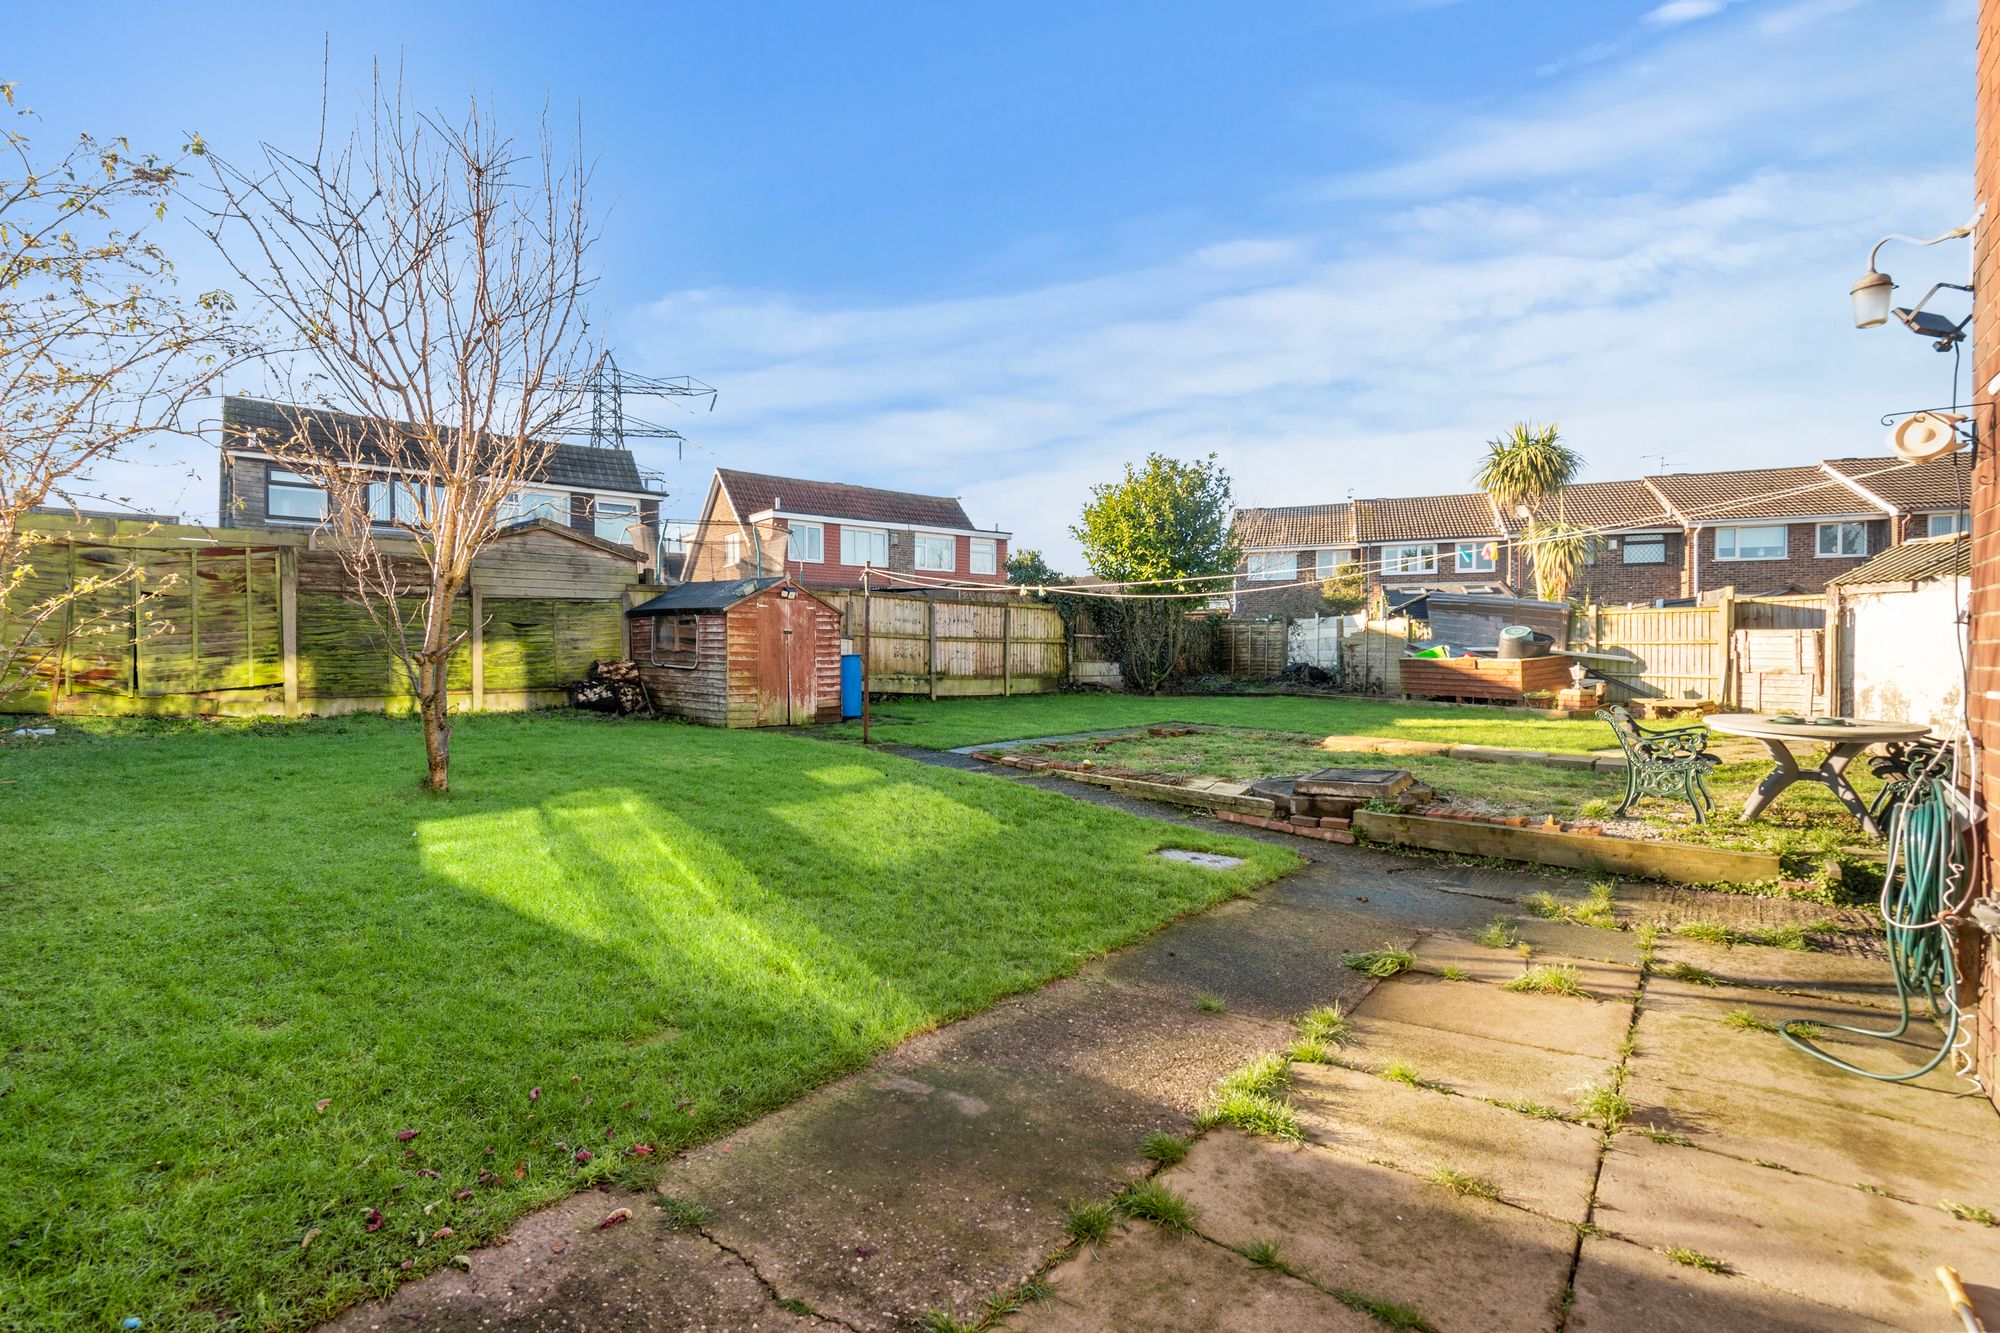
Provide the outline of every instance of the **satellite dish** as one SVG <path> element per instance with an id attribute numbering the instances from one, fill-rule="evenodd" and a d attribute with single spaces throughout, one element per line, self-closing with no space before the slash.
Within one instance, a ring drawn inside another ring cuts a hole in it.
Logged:
<path id="1" fill-rule="evenodd" d="M 1898 423 L 1889 434 L 1888 443 L 1892 451 L 1907 462 L 1922 463 L 1941 457 L 1964 446 L 1956 430 L 1957 425 L 1968 419 L 1958 414 L 1934 412 L 1919 412 Z"/>

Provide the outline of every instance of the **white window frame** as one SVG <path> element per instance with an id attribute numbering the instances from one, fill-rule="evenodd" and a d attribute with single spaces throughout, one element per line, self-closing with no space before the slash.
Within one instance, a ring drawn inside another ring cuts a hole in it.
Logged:
<path id="1" fill-rule="evenodd" d="M 969 544 L 968 573 L 980 575 L 994 575 L 998 573 L 997 539 L 987 538 L 970 538 Z"/>
<path id="2" fill-rule="evenodd" d="M 724 565 L 729 568 L 739 563 L 742 557 L 742 538 L 740 534 L 732 532 L 724 535 L 723 542 Z"/>
<path id="3" fill-rule="evenodd" d="M 1399 543 L 1382 547 L 1380 572 L 1386 576 L 1435 574 L 1437 570 L 1437 543 Z"/>
<path id="4" fill-rule="evenodd" d="M 1297 552 L 1250 552 L 1246 557 L 1245 580 L 1251 582 L 1267 582 L 1294 581 L 1297 577 Z"/>
<path id="5" fill-rule="evenodd" d="M 1868 530 L 1866 522 L 1837 522 L 1816 524 L 1815 549 L 1817 558 L 1865 558 L 1868 553 Z M 1850 534 L 1854 539 L 1855 550 L 1844 549 Z M 1831 550 L 1827 549 L 1830 534 L 1833 538 Z"/>
<path id="6" fill-rule="evenodd" d="M 499 508 L 498 517 L 502 525 L 521 524 L 542 519 L 567 525 L 569 505 L 567 493 L 524 488 L 509 493 Z"/>
<path id="7" fill-rule="evenodd" d="M 956 540 L 955 536 L 917 532 L 913 534 L 913 568 L 918 571 L 951 573 L 956 571 Z M 942 549 L 942 561 L 940 564 L 938 553 Z"/>
<path id="8" fill-rule="evenodd" d="M 325 522 L 329 511 L 329 501 L 326 489 L 305 475 L 270 466 L 266 471 L 265 480 L 266 517 L 274 520 L 303 523 Z M 315 496 L 317 500 L 317 512 L 313 514 L 299 514 L 279 512 L 271 503 L 273 495 L 278 493 Z"/>
<path id="9" fill-rule="evenodd" d="M 1781 560 L 1787 558 L 1789 551 L 1789 527 L 1782 524 L 1720 526 L 1714 529 L 1715 559 L 1719 562 L 1743 562 Z M 1743 534 L 1753 532 L 1775 532 L 1780 534 L 1778 548 L 1775 554 L 1740 555 L 1736 553 L 1743 548 Z M 1728 553 L 1724 552 L 1724 534 L 1729 536 Z"/>
<path id="10" fill-rule="evenodd" d="M 824 524 L 788 519 L 788 559 L 808 563 L 824 563 Z"/>
<path id="11" fill-rule="evenodd" d="M 886 567 L 888 560 L 888 533 L 886 529 L 869 527 L 841 525 L 841 564 L 849 566 L 863 566 Z M 865 538 L 868 550 L 860 549 Z M 874 558 L 879 548 L 880 559 Z"/>
<path id="12" fill-rule="evenodd" d="M 606 497 L 597 497 L 592 500 L 591 513 L 593 534 L 602 540 L 623 544 L 631 543 L 631 527 L 639 521 L 640 511 L 637 502 Z M 606 523 L 611 523 L 616 531 L 606 532 Z"/>
<path id="13" fill-rule="evenodd" d="M 1455 543 L 1454 560 L 1455 572 L 1464 573 L 1468 572 L 1489 573 L 1497 570 L 1497 542 L 1476 541 Z M 1491 556 L 1481 555 L 1482 548 L 1488 545 L 1496 546 L 1495 554 Z"/>
<path id="14" fill-rule="evenodd" d="M 1935 537 L 1970 531 L 1969 514 L 1963 511 L 1934 512 L 1927 515 L 1926 536 Z"/>
<path id="15" fill-rule="evenodd" d="M 1638 534 L 1627 536 L 1621 539 L 1621 563 L 1630 566 L 1663 565 L 1667 564 L 1667 534 Z M 1647 547 L 1657 546 L 1659 559 L 1634 560 L 1631 554 L 1634 543 Z"/>
<path id="16" fill-rule="evenodd" d="M 1345 548 L 1323 548 L 1315 551 L 1314 562 L 1314 573 L 1316 578 L 1322 581 L 1338 576 L 1342 570 L 1355 566 L 1357 562 L 1353 550 Z"/>

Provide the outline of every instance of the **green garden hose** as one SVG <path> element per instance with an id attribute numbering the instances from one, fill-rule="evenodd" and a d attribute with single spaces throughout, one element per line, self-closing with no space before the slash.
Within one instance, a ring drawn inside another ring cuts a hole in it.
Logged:
<path id="1" fill-rule="evenodd" d="M 1928 770 L 1914 778 L 1892 804 L 1889 864 L 1880 901 L 1887 943 L 1898 994 L 1901 1019 L 1886 1029 L 1795 1019 L 1782 1021 L 1779 1031 L 1789 1044 L 1839 1069 L 1878 1081 L 1903 1082 L 1921 1078 L 1937 1067 L 1957 1048 L 1961 1030 L 1952 942 L 1947 923 L 1966 884 L 1966 842 L 1951 801 L 1949 777 Z M 1920 993 L 1946 1029 L 1943 1043 L 1929 1060 L 1908 1072 L 1886 1073 L 1862 1068 L 1819 1048 L 1794 1028 L 1826 1028 L 1884 1040 L 1900 1039 L 1911 1027 L 1912 997 Z"/>

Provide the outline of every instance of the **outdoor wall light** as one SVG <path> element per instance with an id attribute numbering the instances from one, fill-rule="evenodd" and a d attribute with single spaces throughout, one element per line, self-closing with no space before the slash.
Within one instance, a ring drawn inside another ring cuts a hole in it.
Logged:
<path id="1" fill-rule="evenodd" d="M 1870 253 L 1868 272 L 1849 289 L 1856 327 L 1864 330 L 1884 325 L 1892 315 L 1915 333 L 1932 339 L 1936 350 L 1947 351 L 1963 340 L 1971 315 L 1954 323 L 1942 316 L 1925 310 L 1924 306 L 1941 290 L 1974 291 L 1971 285 L 1941 282 L 1936 284 L 1912 307 L 1891 308 L 1892 278 L 1875 267 L 1881 247 L 1894 240 L 1921 246 L 1929 246 L 1971 235 L 1974 223 L 1968 223 L 1936 237 L 1925 240 L 1895 233 L 1878 241 Z"/>

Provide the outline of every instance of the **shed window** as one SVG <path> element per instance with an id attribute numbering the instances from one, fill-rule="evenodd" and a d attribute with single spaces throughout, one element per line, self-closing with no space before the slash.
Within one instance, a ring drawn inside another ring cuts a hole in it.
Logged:
<path id="1" fill-rule="evenodd" d="M 1866 556 L 1868 552 L 1867 527 L 1865 523 L 1830 523 L 1817 525 L 1816 547 L 1817 555 L 1824 557 L 1855 557 Z"/>
<path id="2" fill-rule="evenodd" d="M 699 617 L 694 616 L 656 616 L 654 620 L 654 630 L 651 660 L 654 665 L 690 668 L 697 665 Z"/>
<path id="3" fill-rule="evenodd" d="M 1715 529 L 1716 556 L 1717 560 L 1763 560 L 1784 559 L 1788 552 L 1787 529 L 1782 525 L 1723 527 Z"/>
<path id="4" fill-rule="evenodd" d="M 948 572 L 955 571 L 956 541 L 954 537 L 920 533 L 914 536 L 914 565 L 917 570 Z"/>
<path id="5" fill-rule="evenodd" d="M 1286 581 L 1296 578 L 1297 556 L 1290 552 L 1253 552 L 1247 556 L 1246 576 L 1249 581 Z"/>
<path id="6" fill-rule="evenodd" d="M 1962 511 L 1943 513 L 1932 513 L 1927 516 L 1927 536 L 1934 537 L 1969 531 L 1969 515 Z"/>
<path id="7" fill-rule="evenodd" d="M 866 565 L 887 566 L 888 533 L 882 529 L 841 526 L 841 564 L 853 566 Z"/>
<path id="8" fill-rule="evenodd" d="M 789 525 L 789 558 L 796 561 L 816 563 L 824 562 L 824 526 L 817 523 L 791 521 Z"/>
<path id="9" fill-rule="evenodd" d="M 328 514 L 328 499 L 326 491 L 306 476 L 272 467 L 267 474 L 266 512 L 270 517 L 312 520 L 323 520 Z"/>
<path id="10" fill-rule="evenodd" d="M 1428 574 L 1436 572 L 1436 544 L 1401 544 L 1385 546 L 1382 551 L 1381 573 L 1385 575 L 1414 574 Z"/>
<path id="11" fill-rule="evenodd" d="M 974 538 L 969 541 L 969 573 L 991 575 L 997 573 L 997 539 Z"/>
<path id="12" fill-rule="evenodd" d="M 1664 534 L 1628 536 L 1623 542 L 1622 563 L 1626 565 L 1666 564 L 1666 538 Z"/>

